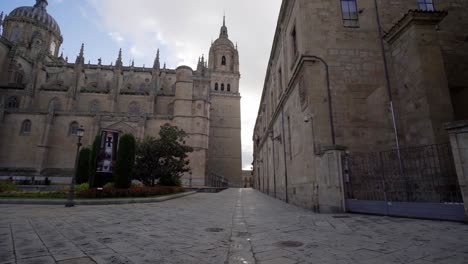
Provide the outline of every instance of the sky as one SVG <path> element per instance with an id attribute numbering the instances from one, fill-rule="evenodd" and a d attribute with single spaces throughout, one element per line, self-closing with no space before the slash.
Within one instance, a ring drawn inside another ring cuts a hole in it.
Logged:
<path id="1" fill-rule="evenodd" d="M 226 22 L 230 39 L 239 46 L 241 79 L 240 85 L 242 117 L 242 143 L 243 169 L 251 169 L 253 149 L 252 135 L 256 118 L 281 2 L 281 0 L 166 0 L 49 0 L 48 13 L 54 17 L 60 26 L 64 41 L 60 51 L 73 62 L 78 54 L 82 42 L 85 44 L 85 60 L 95 64 L 100 57 L 103 64 L 109 64 L 117 59 L 118 51 L 122 47 L 124 65 L 129 65 L 133 59 L 136 66 L 152 66 L 158 47 L 161 52 L 161 63 L 167 62 L 167 68 L 175 68 L 180 65 L 187 65 L 195 68 L 199 57 L 203 54 L 207 57 L 211 43 L 218 38 L 224 12 L 226 16 Z M 17 7 L 34 5 L 36 0 L 0 0 L 0 12 L 7 14 Z"/>

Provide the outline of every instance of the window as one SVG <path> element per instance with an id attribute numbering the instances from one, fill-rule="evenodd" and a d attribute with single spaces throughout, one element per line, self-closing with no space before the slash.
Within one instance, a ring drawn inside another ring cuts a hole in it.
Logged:
<path id="1" fill-rule="evenodd" d="M 92 103 L 91 101 L 90 108 L 90 112 L 94 114 L 100 112 L 99 101 L 95 100 Z"/>
<path id="2" fill-rule="evenodd" d="M 231 85 L 229 84 L 227 84 L 227 91 L 230 92 L 231 90 Z"/>
<path id="3" fill-rule="evenodd" d="M 218 91 L 219 89 L 219 85 L 217 82 L 215 85 L 215 91 Z"/>
<path id="4" fill-rule="evenodd" d="M 419 9 L 425 11 L 435 11 L 433 0 L 418 0 Z"/>
<path id="5" fill-rule="evenodd" d="M 222 60 L 221 64 L 225 66 L 226 64 L 226 57 L 224 56 L 222 56 Z"/>
<path id="6" fill-rule="evenodd" d="M 342 16 L 343 21 L 343 25 L 346 27 L 359 27 L 358 14 L 357 5 L 356 0 L 341 0 Z"/>
<path id="7" fill-rule="evenodd" d="M 12 85 L 22 85 L 23 81 L 24 72 L 22 69 L 22 65 L 20 64 L 12 63 L 11 65 L 10 63 L 9 76 L 9 84 Z"/>
<path id="8" fill-rule="evenodd" d="M 55 42 L 52 42 L 50 46 L 50 54 L 54 56 L 55 56 L 56 50 L 56 46 L 57 46 Z"/>
<path id="9" fill-rule="evenodd" d="M 32 125 L 30 120 L 26 120 L 22 122 L 21 129 L 20 134 L 23 135 L 27 135 L 31 133 L 31 127 Z"/>
<path id="10" fill-rule="evenodd" d="M 10 110 L 17 109 L 19 108 L 19 99 L 15 96 L 11 96 L 13 97 L 8 98 L 6 108 Z"/>
<path id="11" fill-rule="evenodd" d="M 131 114 L 136 115 L 140 113 L 140 107 L 138 103 L 136 102 L 131 102 L 129 105 L 128 109 L 128 113 Z"/>
<path id="12" fill-rule="evenodd" d="M 296 57 L 298 54 L 298 50 L 297 35 L 296 26 L 294 26 L 291 32 L 291 39 L 292 51 L 293 57 Z"/>
<path id="13" fill-rule="evenodd" d="M 278 73 L 278 84 L 279 90 L 282 95 L 283 92 L 283 85 L 282 74 L 282 70 L 283 69 L 279 68 Z"/>
<path id="14" fill-rule="evenodd" d="M 69 137 L 71 135 L 77 135 L 78 127 L 79 129 L 79 124 L 76 122 L 72 122 L 69 127 L 69 131 L 68 133 Z"/>
<path id="15" fill-rule="evenodd" d="M 51 101 L 50 99 L 48 111 L 51 112 L 53 112 L 60 111 L 61 107 L 60 102 L 58 98 L 53 98 Z"/>
<path id="16" fill-rule="evenodd" d="M 221 84 L 221 91 L 224 91 L 225 89 L 225 85 L 223 84 L 225 83 Z"/>

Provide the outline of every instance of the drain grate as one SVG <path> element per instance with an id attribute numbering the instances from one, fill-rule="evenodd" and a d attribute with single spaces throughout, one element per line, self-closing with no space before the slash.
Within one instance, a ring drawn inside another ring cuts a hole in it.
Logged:
<path id="1" fill-rule="evenodd" d="M 215 233 L 224 231 L 224 229 L 220 228 L 208 228 L 204 230 L 207 232 L 211 232 Z"/>
<path id="2" fill-rule="evenodd" d="M 296 241 L 283 241 L 275 243 L 276 246 L 284 248 L 289 248 L 300 247 L 304 245 L 302 242 Z"/>

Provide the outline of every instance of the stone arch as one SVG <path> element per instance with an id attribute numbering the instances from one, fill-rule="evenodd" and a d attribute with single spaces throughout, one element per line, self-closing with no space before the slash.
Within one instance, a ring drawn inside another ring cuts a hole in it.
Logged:
<path id="1" fill-rule="evenodd" d="M 32 126 L 32 122 L 28 119 L 27 119 L 23 121 L 21 126 L 20 133 L 22 135 L 27 135 L 31 133 Z"/>

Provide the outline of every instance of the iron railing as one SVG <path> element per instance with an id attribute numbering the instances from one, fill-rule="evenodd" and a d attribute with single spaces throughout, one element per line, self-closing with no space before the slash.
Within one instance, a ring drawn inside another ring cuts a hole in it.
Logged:
<path id="1" fill-rule="evenodd" d="M 228 188 L 229 186 L 229 181 L 222 176 L 219 175 L 212 172 L 208 174 L 208 184 L 210 187 L 223 188 Z"/>
<path id="2" fill-rule="evenodd" d="M 400 149 L 403 171 L 401 174 L 397 150 L 368 153 L 353 153 L 345 155 L 343 160 L 346 199 L 404 202 L 462 203 L 463 202 L 450 146 L 449 144 L 441 144 Z"/>

